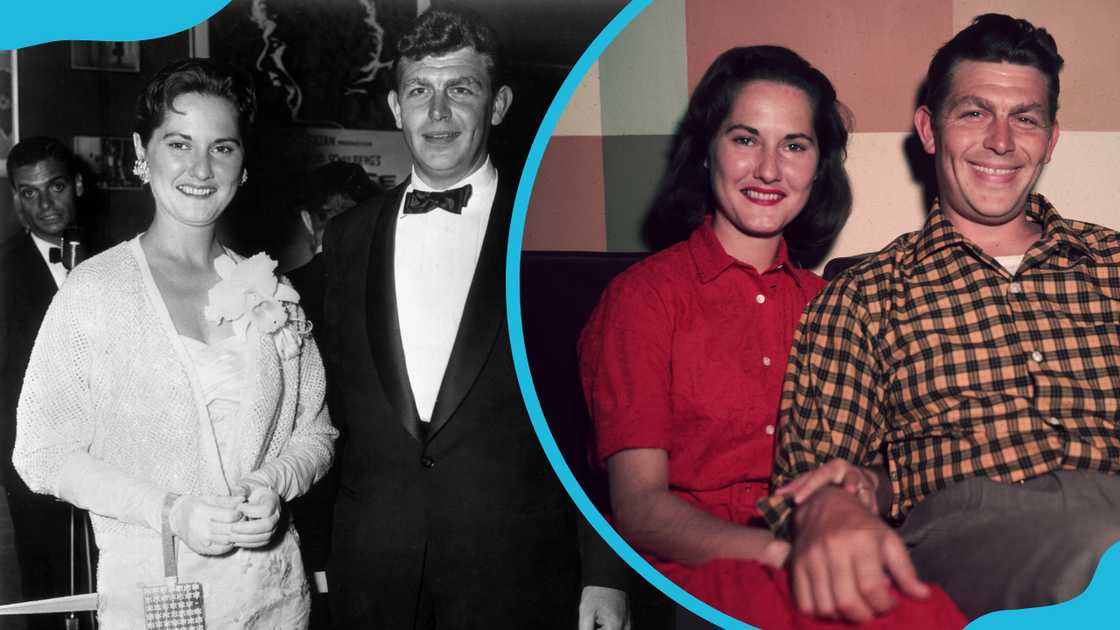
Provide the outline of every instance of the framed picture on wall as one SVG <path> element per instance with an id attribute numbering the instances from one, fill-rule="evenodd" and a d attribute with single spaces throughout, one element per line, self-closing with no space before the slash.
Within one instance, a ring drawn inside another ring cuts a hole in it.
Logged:
<path id="1" fill-rule="evenodd" d="M 75 136 L 73 143 L 74 152 L 85 164 L 94 177 L 97 188 L 112 190 L 140 190 L 142 184 L 132 171 L 135 160 L 134 149 L 130 138 L 120 137 Z"/>
<path id="2" fill-rule="evenodd" d="M 123 72 L 140 72 L 140 51 L 139 42 L 72 41 L 70 45 L 71 59 L 71 68 L 79 70 L 93 70 Z"/>

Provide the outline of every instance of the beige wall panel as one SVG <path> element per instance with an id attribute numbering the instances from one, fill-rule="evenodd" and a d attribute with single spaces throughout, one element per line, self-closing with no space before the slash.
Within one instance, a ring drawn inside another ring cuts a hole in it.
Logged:
<path id="1" fill-rule="evenodd" d="M 581 81 L 568 104 L 556 126 L 554 134 L 559 136 L 568 135 L 597 136 L 602 135 L 599 62 L 595 62 Z"/>
<path id="2" fill-rule="evenodd" d="M 1117 174 L 1117 166 L 1120 162 L 1120 132 L 1062 132 L 1050 164 L 1046 167 L 1036 189 L 1047 197 L 1064 216 L 1091 222 L 1120 230 L 1120 178 Z"/>
<path id="3" fill-rule="evenodd" d="M 1117 32 L 1120 21 L 1120 3 L 1115 0 L 954 0 L 953 11 L 954 32 L 966 27 L 976 15 L 991 12 L 1005 13 L 1028 20 L 1037 26 L 1046 28 L 1054 37 L 1065 63 L 1061 78 L 1059 121 L 1063 129 L 1085 131 L 1120 131 L 1120 42 Z"/>
<path id="4" fill-rule="evenodd" d="M 909 133 L 892 133 L 858 133 L 851 136 L 849 144 L 849 155 L 846 164 L 852 184 L 854 201 L 852 215 L 826 260 L 834 257 L 853 255 L 877 251 L 900 234 L 920 228 L 926 216 L 921 188 L 913 181 L 903 148 Z"/>

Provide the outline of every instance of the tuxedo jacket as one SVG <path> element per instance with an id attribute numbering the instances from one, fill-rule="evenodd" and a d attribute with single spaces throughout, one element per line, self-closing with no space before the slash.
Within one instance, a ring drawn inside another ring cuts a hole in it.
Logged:
<path id="1" fill-rule="evenodd" d="M 328 575 L 332 617 L 337 627 L 422 628 L 575 628 L 581 584 L 619 587 L 625 568 L 578 514 L 544 456 L 523 403 L 513 367 L 505 309 L 504 261 L 514 193 L 512 177 L 501 176 L 472 283 L 429 427 L 421 425 L 408 379 L 398 321 L 394 275 L 394 245 L 398 208 L 407 183 L 336 218 L 327 229 L 324 244 L 326 275 L 324 332 L 332 417 L 342 432 L 336 462 L 338 485 Z"/>
<path id="2" fill-rule="evenodd" d="M 0 448 L 3 455 L 3 464 L 0 468 L 0 481 L 7 486 L 22 486 L 22 482 L 12 469 L 11 456 L 15 435 L 17 403 L 29 357 L 42 320 L 57 289 L 50 271 L 29 234 L 21 233 L 0 245 L 0 398 Z"/>
<path id="3" fill-rule="evenodd" d="M 12 467 L 11 456 L 15 438 L 17 405 L 30 355 L 43 318 L 57 289 L 49 269 L 30 235 L 21 232 L 0 245 L 0 455 L 0 482 L 6 490 L 21 578 L 22 600 L 69 595 L 69 550 L 65 542 L 69 535 L 70 509 L 68 505 L 47 496 L 32 493 Z M 38 615 L 28 621 L 28 628 L 45 628 L 61 623 L 56 615 Z M 15 564 L 16 558 L 4 551 L 0 556 L 0 562 Z"/>

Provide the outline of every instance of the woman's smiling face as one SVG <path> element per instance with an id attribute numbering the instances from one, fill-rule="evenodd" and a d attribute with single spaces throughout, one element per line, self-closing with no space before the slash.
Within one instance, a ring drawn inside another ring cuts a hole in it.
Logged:
<path id="1" fill-rule="evenodd" d="M 717 202 L 714 224 L 715 232 L 725 244 L 745 237 L 770 238 L 777 237 L 805 206 L 811 193 L 819 158 L 819 151 L 813 127 L 813 111 L 808 96 L 799 88 L 766 79 L 746 83 L 739 91 L 728 116 L 719 129 L 709 148 L 709 167 L 712 190 Z"/>
<path id="2" fill-rule="evenodd" d="M 166 218 L 185 225 L 202 226 L 213 224 L 228 205 L 239 188 L 244 162 L 244 148 L 238 124 L 238 113 L 234 104 L 223 97 L 192 92 L 179 95 L 165 113 L 163 121 L 152 133 L 146 147 L 142 146 L 139 134 L 133 136 L 138 157 L 147 159 L 151 178 L 150 185 L 156 204 L 156 221 Z"/>

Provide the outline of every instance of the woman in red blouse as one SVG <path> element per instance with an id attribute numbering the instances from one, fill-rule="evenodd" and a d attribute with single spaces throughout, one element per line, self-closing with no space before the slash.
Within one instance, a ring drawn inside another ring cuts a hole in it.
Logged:
<path id="1" fill-rule="evenodd" d="M 852 195 L 843 165 L 847 139 L 846 113 L 828 79 L 794 52 L 776 46 L 729 49 L 712 64 L 694 91 L 673 143 L 668 169 L 654 206 L 654 217 L 684 221 L 692 236 L 633 266 L 609 285 L 580 339 L 581 377 L 596 429 L 596 456 L 606 464 L 615 526 L 658 570 L 693 594 L 729 614 L 763 628 L 812 627 L 824 623 L 797 614 L 783 570 L 789 544 L 772 536 L 762 523 L 755 502 L 767 495 L 777 412 L 789 348 L 803 308 L 825 283 L 820 277 L 791 263 L 832 240 L 848 217 Z M 962 627 L 966 621 L 939 590 L 924 599 L 907 599 L 873 623 L 891 627 Z M 817 474 L 817 483 L 863 474 L 838 462 Z"/>

